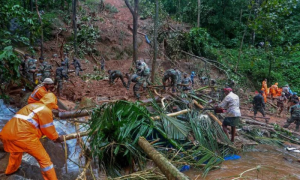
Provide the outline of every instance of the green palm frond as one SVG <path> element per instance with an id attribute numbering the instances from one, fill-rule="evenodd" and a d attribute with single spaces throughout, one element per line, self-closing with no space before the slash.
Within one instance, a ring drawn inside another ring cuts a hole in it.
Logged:
<path id="1" fill-rule="evenodd" d="M 117 101 L 119 102 L 105 104 L 94 109 L 89 122 L 91 132 L 89 136 L 91 151 L 94 157 L 98 158 L 108 175 L 113 177 L 120 176 L 122 167 L 127 166 L 132 166 L 133 161 L 141 167 L 143 166 L 146 159 L 142 151 L 137 144 L 138 138 L 142 136 L 148 137 L 152 132 L 154 125 L 150 117 L 150 114 L 146 108 L 138 104 L 124 101 Z"/>
<path id="2" fill-rule="evenodd" d="M 262 130 L 255 128 L 253 129 L 247 133 L 244 134 L 244 135 L 253 140 L 261 144 L 266 144 L 271 145 L 282 146 L 284 141 L 280 139 L 276 138 L 273 138 L 265 137 L 263 132 L 262 131 Z"/>
<path id="3" fill-rule="evenodd" d="M 189 124 L 187 122 L 179 120 L 175 118 L 164 115 L 166 114 L 161 114 L 160 116 L 163 127 L 169 138 L 180 140 L 185 140 L 187 136 L 191 129 Z"/>

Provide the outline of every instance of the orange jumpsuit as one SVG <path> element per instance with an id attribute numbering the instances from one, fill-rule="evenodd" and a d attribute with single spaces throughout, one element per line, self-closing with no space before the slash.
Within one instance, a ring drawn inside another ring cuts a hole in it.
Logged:
<path id="1" fill-rule="evenodd" d="M 265 104 L 267 101 L 267 97 L 265 91 L 265 89 L 264 88 L 260 89 L 265 92 L 262 94 L 262 95 L 264 99 Z"/>
<path id="2" fill-rule="evenodd" d="M 267 83 L 268 82 L 264 80 L 262 83 L 262 89 L 261 90 L 265 89 L 264 90 L 266 95 L 270 94 L 268 92 Z"/>
<path id="3" fill-rule="evenodd" d="M 37 86 L 29 97 L 28 100 L 28 104 L 38 102 L 44 95 L 48 93 L 47 88 L 46 90 L 45 86 L 41 85 L 39 86 Z"/>
<path id="4" fill-rule="evenodd" d="M 52 109 L 57 107 L 57 99 L 53 93 L 48 93 L 38 102 L 29 104 L 24 107 L 16 113 L 12 119 L 5 125 L 0 133 L 0 138 L 3 143 L 5 152 L 10 152 L 9 162 L 5 174 L 9 174 L 13 173 L 18 170 L 19 166 L 21 165 L 23 152 L 25 152 L 36 158 L 41 168 L 42 174 L 44 179 L 49 180 L 57 180 L 56 174 L 53 165 L 49 156 L 45 150 L 39 139 L 45 134 L 50 140 L 56 140 L 59 136 L 55 129 L 53 122 L 53 118 Z"/>
<path id="5" fill-rule="evenodd" d="M 278 85 L 277 87 L 278 83 L 276 83 L 270 87 L 270 91 L 271 97 L 276 97 L 278 89 Z"/>

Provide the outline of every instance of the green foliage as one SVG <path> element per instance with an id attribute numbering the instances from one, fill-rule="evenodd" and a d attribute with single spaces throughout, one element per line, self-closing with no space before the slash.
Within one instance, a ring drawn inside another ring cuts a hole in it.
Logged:
<path id="1" fill-rule="evenodd" d="M 114 6 L 108 3 L 106 4 L 105 5 L 105 10 L 109 11 L 111 13 L 118 13 L 119 12 L 118 9 Z"/>
<path id="2" fill-rule="evenodd" d="M 19 68 L 21 61 L 15 53 L 14 54 L 13 47 L 11 46 L 7 46 L 1 51 L 0 52 L 0 81 L 3 82 L 10 82 L 19 78 L 20 77 Z"/>
<path id="3" fill-rule="evenodd" d="M 149 136 L 153 128 L 152 122 L 150 119 L 150 115 L 146 108 L 138 104 L 124 101 L 117 101 L 119 102 L 106 104 L 94 109 L 90 122 L 91 132 L 89 136 L 91 148 L 94 157 L 98 158 L 100 163 L 102 164 L 108 175 L 113 177 L 120 176 L 121 167 L 132 165 L 133 162 L 137 163 L 141 168 L 144 165 L 145 157 L 137 144 L 138 138 L 141 136 Z"/>

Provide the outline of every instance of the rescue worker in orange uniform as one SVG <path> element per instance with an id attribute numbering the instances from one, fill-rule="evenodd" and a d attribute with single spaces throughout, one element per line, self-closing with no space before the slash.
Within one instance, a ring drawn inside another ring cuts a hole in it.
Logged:
<path id="1" fill-rule="evenodd" d="M 31 95 L 29 96 L 28 100 L 28 104 L 37 102 L 54 87 L 54 83 L 52 79 L 50 78 L 45 78 L 43 82 L 35 88 Z"/>
<path id="2" fill-rule="evenodd" d="M 21 164 L 23 152 L 27 153 L 34 157 L 38 162 L 40 166 L 42 173 L 44 179 L 49 180 L 57 180 L 56 174 L 53 165 L 49 156 L 40 141 L 40 138 L 44 135 L 55 142 L 63 142 L 63 137 L 58 135 L 55 129 L 53 122 L 53 118 L 52 109 L 57 108 L 57 101 L 56 96 L 52 93 L 48 93 L 43 97 L 38 102 L 29 104 L 24 107 L 16 113 L 12 119 L 5 125 L 0 133 L 0 139 L 3 143 L 5 151 L 10 153 L 8 165 L 5 174 L 8 175 L 16 172 Z"/>
<path id="3" fill-rule="evenodd" d="M 275 99 L 273 98 L 277 96 L 278 87 L 278 83 L 276 82 L 275 84 L 270 87 L 270 92 L 272 101 Z"/>
<path id="4" fill-rule="evenodd" d="M 267 97 L 265 91 L 265 89 L 263 88 L 260 90 L 263 91 L 262 97 L 263 96 L 265 104 L 267 101 Z"/>
<path id="5" fill-rule="evenodd" d="M 266 91 L 265 92 L 266 97 L 268 94 L 269 94 L 267 84 L 267 79 L 263 79 L 265 80 L 262 82 L 262 89 L 260 90 Z M 263 90 L 263 89 L 264 89 L 265 90 Z"/>

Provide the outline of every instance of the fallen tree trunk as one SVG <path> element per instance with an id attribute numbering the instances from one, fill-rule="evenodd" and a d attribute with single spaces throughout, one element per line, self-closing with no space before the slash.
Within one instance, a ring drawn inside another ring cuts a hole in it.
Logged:
<path id="1" fill-rule="evenodd" d="M 208 116 L 214 120 L 215 120 L 221 127 L 222 123 L 215 115 L 210 112 L 207 112 Z M 197 102 L 198 101 L 193 100 L 193 103 L 198 107 L 201 109 L 204 109 L 204 107 Z"/>
<path id="2" fill-rule="evenodd" d="M 58 113 L 58 117 L 62 119 L 73 118 L 88 116 L 89 116 L 92 111 L 90 110 L 75 110 L 77 111 L 72 111 L 60 112 Z"/>
<path id="3" fill-rule="evenodd" d="M 166 176 L 168 180 L 188 180 L 188 177 L 187 177 L 182 173 L 173 165 L 162 155 L 154 148 L 152 146 L 145 138 L 141 137 L 140 136 L 138 143 L 138 144 L 144 151 L 154 162 L 165 176 Z"/>

